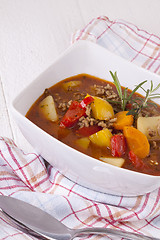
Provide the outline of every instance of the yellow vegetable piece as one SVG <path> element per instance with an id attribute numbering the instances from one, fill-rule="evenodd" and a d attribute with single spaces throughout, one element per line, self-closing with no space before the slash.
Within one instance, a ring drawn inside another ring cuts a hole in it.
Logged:
<path id="1" fill-rule="evenodd" d="M 101 98 L 97 97 L 93 97 L 95 102 L 91 103 L 91 107 L 94 119 L 95 118 L 101 120 L 108 120 L 112 118 L 113 118 L 114 114 L 114 111 L 111 105 L 112 104 L 110 104 L 105 100 Z"/>
<path id="2" fill-rule="evenodd" d="M 150 149 L 150 145 L 147 138 L 142 132 L 137 129 L 133 127 L 124 127 L 123 130 L 123 132 L 130 150 L 132 150 L 135 154 L 136 155 L 140 158 L 144 158 L 149 155 Z"/>
<path id="3" fill-rule="evenodd" d="M 47 119 L 54 122 L 58 120 L 58 117 L 54 101 L 53 97 L 50 95 L 48 96 L 41 101 L 39 105 L 39 112 Z"/>
<path id="4" fill-rule="evenodd" d="M 69 88 L 73 88 L 79 86 L 81 83 L 81 81 L 68 81 L 70 82 L 63 83 L 62 86 L 66 92 L 67 91 L 68 91 Z"/>
<path id="5" fill-rule="evenodd" d="M 110 142 L 112 135 L 113 134 L 109 131 L 110 130 L 106 128 L 106 129 L 101 130 L 97 132 L 96 133 L 89 136 L 89 140 L 90 139 L 92 143 L 96 144 L 97 146 L 104 147 L 109 147 L 110 149 Z"/>
<path id="6" fill-rule="evenodd" d="M 127 111 L 120 111 L 122 112 L 118 112 L 117 115 L 116 113 L 114 117 L 118 119 L 116 121 L 113 125 L 113 127 L 118 130 L 122 130 L 124 126 L 131 126 L 133 123 L 133 119 L 134 121 L 133 115 L 125 115 L 129 112 Z"/>
<path id="7" fill-rule="evenodd" d="M 84 138 L 77 139 L 75 142 L 76 144 L 84 149 L 87 149 L 89 145 L 90 141 L 88 137 L 84 137 Z"/>
<path id="8" fill-rule="evenodd" d="M 101 157 L 98 159 L 102 160 L 102 161 L 107 163 L 118 167 L 122 167 L 123 163 L 124 165 L 125 160 L 122 158 L 111 158 L 105 157 Z"/>

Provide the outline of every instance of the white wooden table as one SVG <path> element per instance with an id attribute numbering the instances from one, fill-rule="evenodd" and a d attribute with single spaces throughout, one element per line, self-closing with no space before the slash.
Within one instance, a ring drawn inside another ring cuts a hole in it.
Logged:
<path id="1" fill-rule="evenodd" d="M 1 108 L 0 115 L 0 135 L 14 139 L 17 145 L 26 151 L 30 151 L 32 148 L 26 141 L 20 132 L 13 119 L 10 110 L 10 104 L 15 96 L 38 75 L 48 67 L 58 56 L 63 50 L 69 46 L 72 33 L 83 27 L 93 18 L 102 15 L 108 16 L 110 20 L 119 19 L 123 19 L 128 21 L 149 32 L 160 36 L 160 0 L 0 0 L 0 104 Z"/>

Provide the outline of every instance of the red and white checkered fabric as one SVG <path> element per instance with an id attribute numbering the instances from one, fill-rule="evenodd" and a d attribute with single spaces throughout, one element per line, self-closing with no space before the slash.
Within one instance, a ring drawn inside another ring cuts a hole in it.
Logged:
<path id="1" fill-rule="evenodd" d="M 131 62 L 133 62 L 142 67 L 155 73 L 160 74 L 160 38 L 143 30 L 141 30 L 132 24 L 125 22 L 127 21 L 120 20 L 110 21 L 107 17 L 103 16 L 92 20 L 88 25 L 86 25 L 84 29 L 80 30 L 73 34 L 72 41 L 73 43 L 78 40 L 89 40 L 95 42 L 100 45 L 106 48 L 110 51 L 115 53 Z"/>
<path id="2" fill-rule="evenodd" d="M 160 189 L 142 196 L 136 197 L 129 197 L 115 196 L 97 192 L 87 189 L 72 182 L 59 173 L 59 171 L 52 166 L 45 167 L 43 159 L 35 153 L 31 153 L 27 154 L 18 148 L 12 140 L 0 137 L 0 194 L 11 196 L 33 204 L 51 214 L 70 228 L 95 227 L 107 227 L 124 230 L 160 238 Z M 128 60 L 154 72 L 160 75 L 160 39 L 152 34 L 147 33 L 146 31 L 140 30 L 135 26 L 124 21 L 111 21 L 106 17 L 98 17 L 90 22 L 84 29 L 80 30 L 74 34 L 72 40 L 73 42 L 81 39 L 94 41 Z M 0 213 L 0 239 L 17 239 L 36 239 L 25 234 L 14 228 L 8 220 Z M 78 238 L 76 239 L 90 239 L 94 240 L 121 239 L 116 237 L 90 235 L 90 236 Z"/>

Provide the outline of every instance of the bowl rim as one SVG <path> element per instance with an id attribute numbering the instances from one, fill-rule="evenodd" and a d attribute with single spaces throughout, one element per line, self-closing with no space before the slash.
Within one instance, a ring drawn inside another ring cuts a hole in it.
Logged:
<path id="1" fill-rule="evenodd" d="M 19 116 L 23 118 L 33 126 L 39 129 L 44 134 L 48 136 L 46 137 L 53 138 L 57 141 L 64 146 L 65 145 L 68 149 L 69 150 L 75 151 L 83 157 L 84 155 L 88 157 L 89 159 L 93 161 L 100 162 L 103 167 L 104 165 L 109 167 L 112 169 L 118 168 L 120 172 L 130 173 L 131 172 L 135 174 L 133 175 L 141 175 L 146 177 L 147 176 L 150 178 L 160 178 L 160 176 L 156 175 L 152 175 L 144 173 L 138 172 L 131 170 L 123 168 L 119 168 L 110 164 L 106 163 L 95 158 L 87 155 L 71 147 L 52 136 L 43 130 L 35 124 L 28 119 L 27 120 L 26 116 L 19 112 L 16 107 L 16 103 L 20 100 L 24 93 L 25 92 L 27 92 L 30 87 L 37 81 L 38 81 L 41 76 L 47 71 L 58 61 L 59 61 L 66 55 L 71 51 L 80 46 L 95 46 L 105 50 L 108 52 L 109 52 L 109 51 L 105 48 L 95 43 L 88 41 L 80 40 L 76 42 L 68 48 L 62 53 L 56 59 L 53 63 L 40 74 L 30 82 L 27 86 L 22 89 L 19 93 L 13 100 L 11 104 L 11 108 L 12 112 L 15 111 Z M 138 66 L 134 64 L 135 66 L 136 68 L 141 69 L 144 71 L 151 72 Z M 110 52 L 111 54 L 112 54 L 120 59 L 122 59 L 122 57 L 118 56 L 115 54 Z M 157 74 L 154 73 L 150 73 L 156 75 L 158 78 Z M 129 62 L 125 59 L 123 60 L 127 62 Z M 130 63 L 130 62 L 128 63 L 132 64 L 134 63 Z"/>
<path id="2" fill-rule="evenodd" d="M 111 55 L 116 57 L 116 58 L 121 60 L 125 62 L 125 63 L 130 65 L 134 65 L 134 68 L 136 68 L 142 71 L 152 75 L 155 76 L 160 79 L 160 76 L 155 73 L 150 71 L 135 64 L 131 62 L 130 63 L 127 59 L 120 57 L 122 56 L 117 55 L 114 53 L 110 51 L 104 47 L 96 43 L 92 42 L 88 40 L 79 40 L 75 42 L 58 55 L 53 62 L 39 74 L 33 79 L 23 88 L 20 91 L 14 98 L 11 103 L 11 107 L 12 105 L 14 108 L 14 104 L 16 104 L 16 101 L 22 96 L 24 92 L 26 92 L 28 88 L 32 85 L 45 73 L 51 69 L 53 65 L 60 61 L 62 58 L 75 49 L 81 47 L 95 47 L 101 49 L 102 49 Z"/>
<path id="3" fill-rule="evenodd" d="M 115 174 L 118 170 L 119 175 L 123 177 L 124 174 L 127 178 L 132 178 L 133 176 L 138 179 L 142 179 L 144 182 L 148 180 L 149 184 L 148 185 L 148 189 L 151 189 L 151 183 L 156 183 L 155 179 L 156 180 L 160 181 L 160 175 L 152 175 L 131 170 L 117 167 L 99 160 L 81 152 L 71 147 L 52 136 L 33 123 L 28 119 L 25 117 L 26 113 L 25 114 L 21 112 L 17 109 L 17 104 L 22 97 L 25 92 L 28 92 L 29 88 L 31 88 L 34 83 L 39 82 L 39 78 L 43 77 L 46 73 L 48 71 L 58 62 L 60 62 L 62 58 L 72 51 L 73 51 L 77 48 L 82 47 L 87 47 L 89 46 L 99 48 L 104 51 L 105 51 L 106 55 L 108 53 L 121 60 L 123 59 L 123 62 L 129 64 L 134 65 L 134 68 L 150 74 L 150 76 L 151 76 L 155 75 L 156 79 L 160 77 L 158 75 L 140 67 L 135 64 L 130 62 L 123 58 L 109 51 L 103 47 L 98 45 L 98 44 L 87 41 L 81 40 L 72 45 L 68 48 L 55 59 L 50 66 L 43 71 L 35 78 L 25 87 L 21 90 L 13 100 L 11 104 L 11 110 L 13 114 L 15 113 L 18 117 L 20 119 L 26 123 L 29 124 L 36 129 L 41 132 L 49 139 L 52 141 L 52 139 L 62 146 L 63 147 L 69 151 L 75 152 L 81 159 L 84 155 L 85 157 L 90 162 L 95 163 L 96 166 L 100 167 L 100 172 L 104 167 L 104 173 L 108 170 L 114 169 Z M 125 193 L 122 195 L 127 196 L 135 196 L 140 195 L 142 194 L 133 193 L 125 194 Z M 108 189 L 102 190 L 97 190 L 91 187 L 88 188 L 101 192 L 109 193 L 111 193 L 106 190 Z M 114 193 L 112 194 L 119 195 L 121 194 L 120 193 Z M 84 185 L 77 182 L 79 184 L 85 187 L 88 187 Z M 67 177 L 73 181 L 74 181 L 71 177 Z M 146 190 L 144 194 L 150 191 Z M 56 81 L 58 82 L 62 80 L 64 80 L 63 79 Z M 56 84 L 55 83 L 54 81 L 52 85 Z M 57 168 L 60 172 L 61 172 L 61 170 Z M 156 188 L 152 188 L 152 192 L 154 189 Z M 32 104 L 36 101 L 34 100 Z M 27 111 L 28 111 L 31 106 L 30 106 Z"/>

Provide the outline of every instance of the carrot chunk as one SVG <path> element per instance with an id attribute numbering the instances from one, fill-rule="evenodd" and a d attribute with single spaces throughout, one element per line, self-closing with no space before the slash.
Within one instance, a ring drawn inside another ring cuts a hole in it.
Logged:
<path id="1" fill-rule="evenodd" d="M 133 127 L 127 126 L 123 128 L 123 132 L 127 142 L 129 149 L 133 151 L 136 156 L 140 158 L 144 158 L 149 154 L 150 150 L 150 145 L 146 136 L 141 132 L 137 129 Z"/>
<path id="2" fill-rule="evenodd" d="M 115 123 L 113 125 L 114 128 L 118 130 L 122 130 L 123 128 L 123 127 L 127 126 L 131 126 L 133 123 L 133 115 L 125 115 L 129 112 L 127 111 L 120 111 L 122 112 L 117 112 L 119 113 L 115 114 L 115 116 L 117 119 Z"/>

